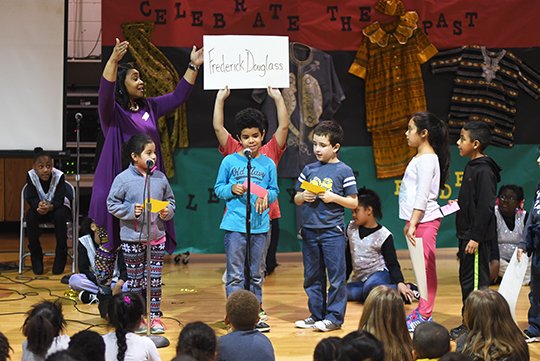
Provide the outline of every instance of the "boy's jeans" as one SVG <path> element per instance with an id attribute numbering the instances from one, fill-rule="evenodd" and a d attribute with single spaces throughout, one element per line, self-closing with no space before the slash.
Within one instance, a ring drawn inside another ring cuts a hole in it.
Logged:
<path id="1" fill-rule="evenodd" d="M 224 242 L 227 261 L 226 262 L 226 293 L 227 297 L 236 290 L 244 289 L 244 269 L 246 257 L 246 233 L 234 232 L 225 231 Z M 263 279 L 261 269 L 261 264 L 266 251 L 267 241 L 267 232 L 260 234 L 251 234 L 250 253 L 250 285 L 249 290 L 254 293 L 262 305 L 262 287 Z"/>
<path id="2" fill-rule="evenodd" d="M 327 229 L 311 229 L 303 228 L 302 233 L 302 248 L 304 268 L 304 288 L 308 298 L 308 306 L 312 317 L 318 320 L 327 319 L 337 325 L 343 324 L 347 301 L 347 295 L 345 273 L 345 252 L 346 242 L 343 227 L 334 227 Z M 327 276 L 330 283 L 327 295 Z"/>

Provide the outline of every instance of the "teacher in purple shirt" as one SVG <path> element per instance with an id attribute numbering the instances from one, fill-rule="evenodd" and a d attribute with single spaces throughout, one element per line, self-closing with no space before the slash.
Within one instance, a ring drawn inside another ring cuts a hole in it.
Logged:
<path id="1" fill-rule="evenodd" d="M 161 171 L 165 172 L 161 150 L 158 126 L 158 118 L 170 112 L 184 103 L 189 97 L 199 69 L 203 62 L 203 50 L 193 46 L 190 56 L 190 62 L 184 75 L 173 92 L 161 96 L 149 98 L 144 98 L 144 83 L 138 70 L 131 64 L 119 64 L 129 48 L 129 43 L 125 41 L 120 42 L 117 37 L 115 46 L 102 74 L 98 96 L 98 109 L 101 127 L 105 140 L 99 161 L 96 168 L 89 210 L 89 215 L 99 227 L 100 248 L 96 251 L 95 265 L 97 280 L 102 285 L 107 287 L 111 279 L 118 248 L 120 244 L 118 220 L 107 212 L 106 200 L 114 177 L 123 170 L 122 153 L 122 144 L 135 134 L 146 134 L 152 137 L 156 146 L 157 166 Z M 166 250 L 171 253 L 176 245 L 173 221 L 166 222 L 167 237 Z"/>

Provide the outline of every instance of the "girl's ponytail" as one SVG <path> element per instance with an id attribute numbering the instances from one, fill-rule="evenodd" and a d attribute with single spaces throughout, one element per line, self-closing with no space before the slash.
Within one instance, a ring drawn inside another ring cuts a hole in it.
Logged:
<path id="1" fill-rule="evenodd" d="M 27 349 L 33 353 L 44 357 L 54 340 L 67 325 L 63 317 L 61 304 L 56 302 L 45 301 L 35 305 L 27 312 L 27 317 L 22 327 L 23 334 L 27 339 Z"/>

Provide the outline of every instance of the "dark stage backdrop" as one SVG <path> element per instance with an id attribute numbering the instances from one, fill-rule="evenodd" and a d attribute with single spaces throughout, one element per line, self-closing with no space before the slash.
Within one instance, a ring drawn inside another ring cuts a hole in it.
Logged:
<path id="1" fill-rule="evenodd" d="M 116 36 L 122 38 L 120 25 L 127 22 L 148 21 L 155 24 L 152 40 L 173 63 L 181 75 L 185 71 L 192 45 L 202 46 L 202 34 L 243 34 L 288 35 L 291 41 L 297 41 L 325 51 L 332 55 L 335 67 L 346 97 L 335 117 L 342 125 L 346 133 L 342 159 L 356 170 L 358 184 L 372 187 L 382 196 L 385 215 L 382 222 L 393 231 L 399 248 L 407 246 L 401 236 L 402 222 L 397 219 L 396 180 L 379 180 L 375 179 L 370 137 L 365 128 L 363 80 L 349 74 L 348 70 L 361 40 L 361 29 L 375 20 L 386 21 L 390 19 L 374 10 L 375 0 L 328 2 L 296 1 L 214 1 L 210 2 L 167 0 L 104 0 L 102 5 L 103 37 L 103 60 L 108 59 Z M 440 50 L 473 44 L 484 45 L 493 49 L 505 48 L 513 52 L 529 65 L 540 71 L 540 33 L 536 31 L 540 2 L 525 0 L 508 0 L 495 3 L 489 0 L 456 0 L 452 1 L 404 0 L 406 10 L 418 11 L 421 26 L 435 46 Z M 215 148 L 217 144 L 211 124 L 215 91 L 202 91 L 202 79 L 201 73 L 188 103 L 188 125 L 190 149 L 178 150 L 175 157 L 177 176 L 170 181 L 178 202 L 178 212 L 175 218 L 180 250 L 190 249 L 197 252 L 221 252 L 223 248 L 222 235 L 218 228 L 224 204 L 216 201 L 208 189 L 212 188 L 221 158 Z M 534 186 L 540 177 L 540 172 L 534 162 L 540 140 L 539 124 L 540 102 L 521 92 L 517 106 L 515 141 L 514 149 L 488 148 L 488 153 L 500 163 L 503 169 L 501 184 L 513 182 L 525 186 L 527 198 L 531 198 Z M 423 64 L 423 71 L 428 109 L 441 117 L 446 118 L 452 87 L 452 74 L 432 75 L 428 64 Z M 300 247 L 296 235 L 294 209 L 287 190 L 293 187 L 292 179 L 280 179 L 280 203 L 282 207 L 280 250 L 297 251 Z M 234 90 L 226 105 L 226 127 L 233 130 L 232 118 L 237 111 L 248 106 L 257 106 L 251 99 L 251 92 L 247 90 Z M 442 193 L 440 204 L 448 198 L 457 196 L 459 185 L 456 172 L 462 171 L 465 163 L 452 145 L 452 172 L 448 184 L 453 194 Z M 456 246 L 453 229 L 454 220 L 452 216 L 443 221 L 439 246 Z"/>

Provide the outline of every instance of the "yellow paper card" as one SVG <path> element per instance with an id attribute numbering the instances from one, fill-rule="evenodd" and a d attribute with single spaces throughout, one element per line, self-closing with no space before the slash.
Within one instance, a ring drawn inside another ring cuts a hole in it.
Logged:
<path id="1" fill-rule="evenodd" d="M 164 201 L 153 199 L 151 199 L 150 202 L 152 207 L 151 208 L 151 212 L 153 213 L 157 213 L 167 207 L 169 203 L 168 201 Z M 143 209 L 145 208 L 145 204 L 143 204 Z"/>
<path id="2" fill-rule="evenodd" d="M 326 192 L 326 189 L 322 187 L 312 183 L 305 181 L 303 181 L 300 187 L 301 188 L 305 190 L 309 191 L 315 194 L 323 193 Z"/>

